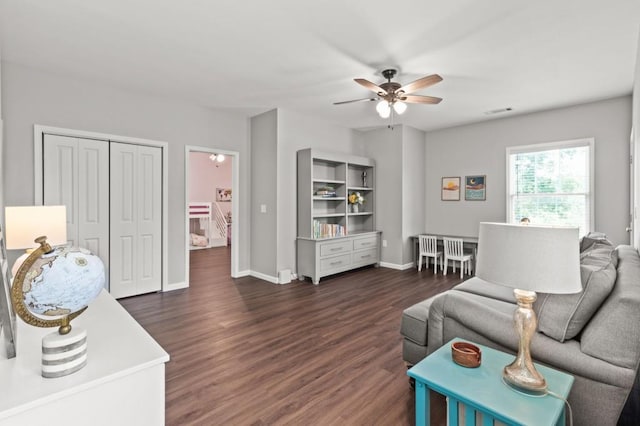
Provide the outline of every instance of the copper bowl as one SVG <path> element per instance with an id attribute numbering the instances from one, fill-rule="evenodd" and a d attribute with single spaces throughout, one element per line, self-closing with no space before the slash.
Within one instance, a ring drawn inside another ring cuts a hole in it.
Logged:
<path id="1" fill-rule="evenodd" d="M 475 368 L 480 366 L 481 362 L 481 350 L 477 346 L 467 342 L 456 342 L 451 345 L 452 351 L 452 357 L 453 361 L 462 366 L 470 368 Z"/>

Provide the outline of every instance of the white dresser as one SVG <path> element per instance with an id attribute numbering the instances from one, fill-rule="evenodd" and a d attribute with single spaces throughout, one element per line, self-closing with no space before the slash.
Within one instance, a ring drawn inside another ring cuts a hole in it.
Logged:
<path id="1" fill-rule="evenodd" d="M 0 426 L 50 425 L 163 425 L 165 417 L 165 363 L 169 361 L 169 355 L 105 290 L 91 303 L 87 311 L 71 322 L 73 326 L 87 329 L 88 361 L 84 368 L 68 376 L 52 379 L 42 378 L 41 373 L 41 337 L 56 330 L 52 328 L 46 329 L 33 327 L 17 319 L 17 357 L 10 359 L 0 358 Z"/>

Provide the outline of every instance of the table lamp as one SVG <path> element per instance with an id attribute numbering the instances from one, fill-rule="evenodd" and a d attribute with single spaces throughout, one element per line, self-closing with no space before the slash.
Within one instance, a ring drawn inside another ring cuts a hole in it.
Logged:
<path id="1" fill-rule="evenodd" d="M 7 249 L 21 249 L 37 247 L 21 262 L 14 277 L 11 290 L 11 301 L 16 313 L 25 323 L 39 327 L 59 327 L 58 332 L 47 335 L 42 339 L 42 376 L 49 378 L 60 377 L 77 371 L 85 365 L 87 360 L 86 331 L 80 328 L 72 329 L 70 321 L 82 313 L 102 289 L 105 281 L 104 266 L 100 259 L 85 249 L 72 248 L 67 245 L 66 225 L 66 206 L 27 206 L 25 207 L 6 207 L 5 214 Z"/>
<path id="2" fill-rule="evenodd" d="M 527 226 L 512 224 L 481 222 L 479 229 L 478 255 L 476 269 L 476 277 L 492 283 L 513 288 L 518 306 L 514 313 L 515 328 L 519 335 L 518 353 L 514 362 L 504 367 L 503 378 L 505 382 L 518 390 L 533 394 L 544 394 L 547 388 L 546 379 L 536 370 L 531 358 L 530 343 L 537 328 L 537 320 L 533 305 L 537 297 L 536 292 L 559 294 L 577 293 L 582 291 L 579 254 L 579 228 L 561 227 Z"/>

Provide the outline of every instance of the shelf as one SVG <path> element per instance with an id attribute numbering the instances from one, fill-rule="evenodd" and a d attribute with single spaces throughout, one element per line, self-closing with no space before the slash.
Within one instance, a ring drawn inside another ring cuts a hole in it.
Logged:
<path id="1" fill-rule="evenodd" d="M 369 187 L 361 187 L 349 186 L 348 189 L 348 191 L 373 191 L 374 189 L 375 188 Z"/>
<path id="2" fill-rule="evenodd" d="M 348 213 L 348 216 L 368 216 L 373 215 L 373 212 L 360 212 L 356 213 Z"/>
<path id="3" fill-rule="evenodd" d="M 324 179 L 322 178 L 314 178 L 311 180 L 315 183 L 323 183 L 340 184 L 344 184 L 347 183 L 343 180 Z"/>
<path id="4" fill-rule="evenodd" d="M 345 197 L 327 197 L 317 196 L 313 196 L 313 200 L 316 201 L 343 201 L 347 198 Z"/>
<path id="5" fill-rule="evenodd" d="M 313 218 L 324 218 L 339 217 L 343 217 L 346 215 L 343 213 L 330 213 L 326 214 L 313 214 Z"/>

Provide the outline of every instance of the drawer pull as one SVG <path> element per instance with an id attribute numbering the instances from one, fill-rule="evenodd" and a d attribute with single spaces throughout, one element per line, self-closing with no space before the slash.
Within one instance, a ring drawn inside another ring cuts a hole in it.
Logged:
<path id="1" fill-rule="evenodd" d="M 370 255 L 365 255 L 361 256 L 361 259 L 369 258 L 372 256 Z"/>
<path id="2" fill-rule="evenodd" d="M 342 249 L 342 247 L 338 247 L 334 248 L 332 248 L 329 250 L 333 252 L 337 251 L 341 251 Z"/>
<path id="3" fill-rule="evenodd" d="M 336 262 L 331 262 L 330 265 L 333 266 L 341 265 L 342 263 L 342 261 L 338 261 Z"/>
<path id="4" fill-rule="evenodd" d="M 371 245 L 371 243 L 369 242 L 364 242 L 362 243 L 361 244 L 361 245 L 366 246 Z"/>

